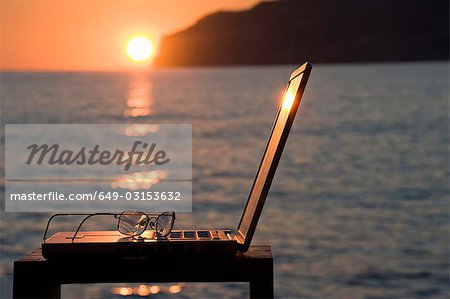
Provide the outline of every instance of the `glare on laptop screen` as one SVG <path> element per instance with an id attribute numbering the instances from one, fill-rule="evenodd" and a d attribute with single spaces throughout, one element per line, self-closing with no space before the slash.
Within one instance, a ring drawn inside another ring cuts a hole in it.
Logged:
<path id="1" fill-rule="evenodd" d="M 273 128 L 272 134 L 268 143 L 267 148 L 257 175 L 245 210 L 243 214 L 239 228 L 239 230 L 244 237 L 246 237 L 252 220 L 253 218 L 259 202 L 265 200 L 264 196 L 261 196 L 264 190 L 267 190 L 270 184 L 267 180 L 270 170 L 274 164 L 274 157 L 278 147 L 281 146 L 280 141 L 297 93 L 303 74 L 300 75 L 291 80 L 288 88 L 284 95 L 276 122 Z"/>

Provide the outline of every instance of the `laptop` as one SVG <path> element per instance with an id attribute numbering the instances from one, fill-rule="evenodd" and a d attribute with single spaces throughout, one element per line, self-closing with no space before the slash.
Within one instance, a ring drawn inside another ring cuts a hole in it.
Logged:
<path id="1" fill-rule="evenodd" d="M 287 139 L 296 114 L 312 68 L 311 64 L 307 62 L 294 71 L 290 77 L 277 113 L 263 156 L 237 229 L 238 230 L 174 230 L 164 239 L 156 238 L 154 231 L 148 230 L 143 233 L 142 238 L 132 238 L 115 231 L 80 231 L 73 240 L 74 232 L 59 232 L 42 242 L 42 253 L 45 258 L 54 258 L 72 256 L 93 256 L 146 257 L 154 255 L 211 254 L 234 254 L 238 251 L 247 251 L 251 243 L 259 219 Z"/>

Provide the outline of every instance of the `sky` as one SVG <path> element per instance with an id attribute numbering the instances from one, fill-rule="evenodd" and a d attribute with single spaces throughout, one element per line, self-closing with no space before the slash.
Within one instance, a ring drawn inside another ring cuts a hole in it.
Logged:
<path id="1" fill-rule="evenodd" d="M 120 70 L 150 66 L 152 61 L 135 62 L 127 56 L 127 43 L 132 37 L 143 36 L 149 39 L 156 51 L 160 37 L 191 26 L 200 18 L 210 13 L 221 10 L 238 10 L 249 9 L 261 0 L 0 0 L 0 69 L 4 71 L 10 70 L 17 71 L 52 71 L 75 70 L 91 71 L 98 70 Z"/>

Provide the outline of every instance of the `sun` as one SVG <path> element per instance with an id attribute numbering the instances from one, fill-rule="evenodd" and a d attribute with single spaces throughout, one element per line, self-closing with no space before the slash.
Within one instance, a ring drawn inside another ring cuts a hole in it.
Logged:
<path id="1" fill-rule="evenodd" d="M 135 61 L 145 61 L 149 59 L 153 52 L 153 48 L 151 43 L 147 38 L 143 37 L 136 37 L 131 39 L 128 43 L 127 48 L 127 53 L 130 58 Z"/>

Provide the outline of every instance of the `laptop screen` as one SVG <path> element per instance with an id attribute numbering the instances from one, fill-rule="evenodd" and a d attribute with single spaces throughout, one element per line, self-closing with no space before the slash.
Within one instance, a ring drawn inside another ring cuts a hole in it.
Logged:
<path id="1" fill-rule="evenodd" d="M 291 79 L 282 100 L 265 152 L 250 193 L 248 201 L 243 214 L 238 228 L 238 232 L 245 240 L 246 245 L 249 245 L 249 240 L 247 238 L 251 239 L 253 234 L 266 197 L 285 143 L 294 117 L 298 107 L 302 91 L 299 92 L 300 84 L 303 89 L 306 83 L 301 84 L 303 77 L 305 82 L 309 73 L 302 72 L 292 79 Z"/>

